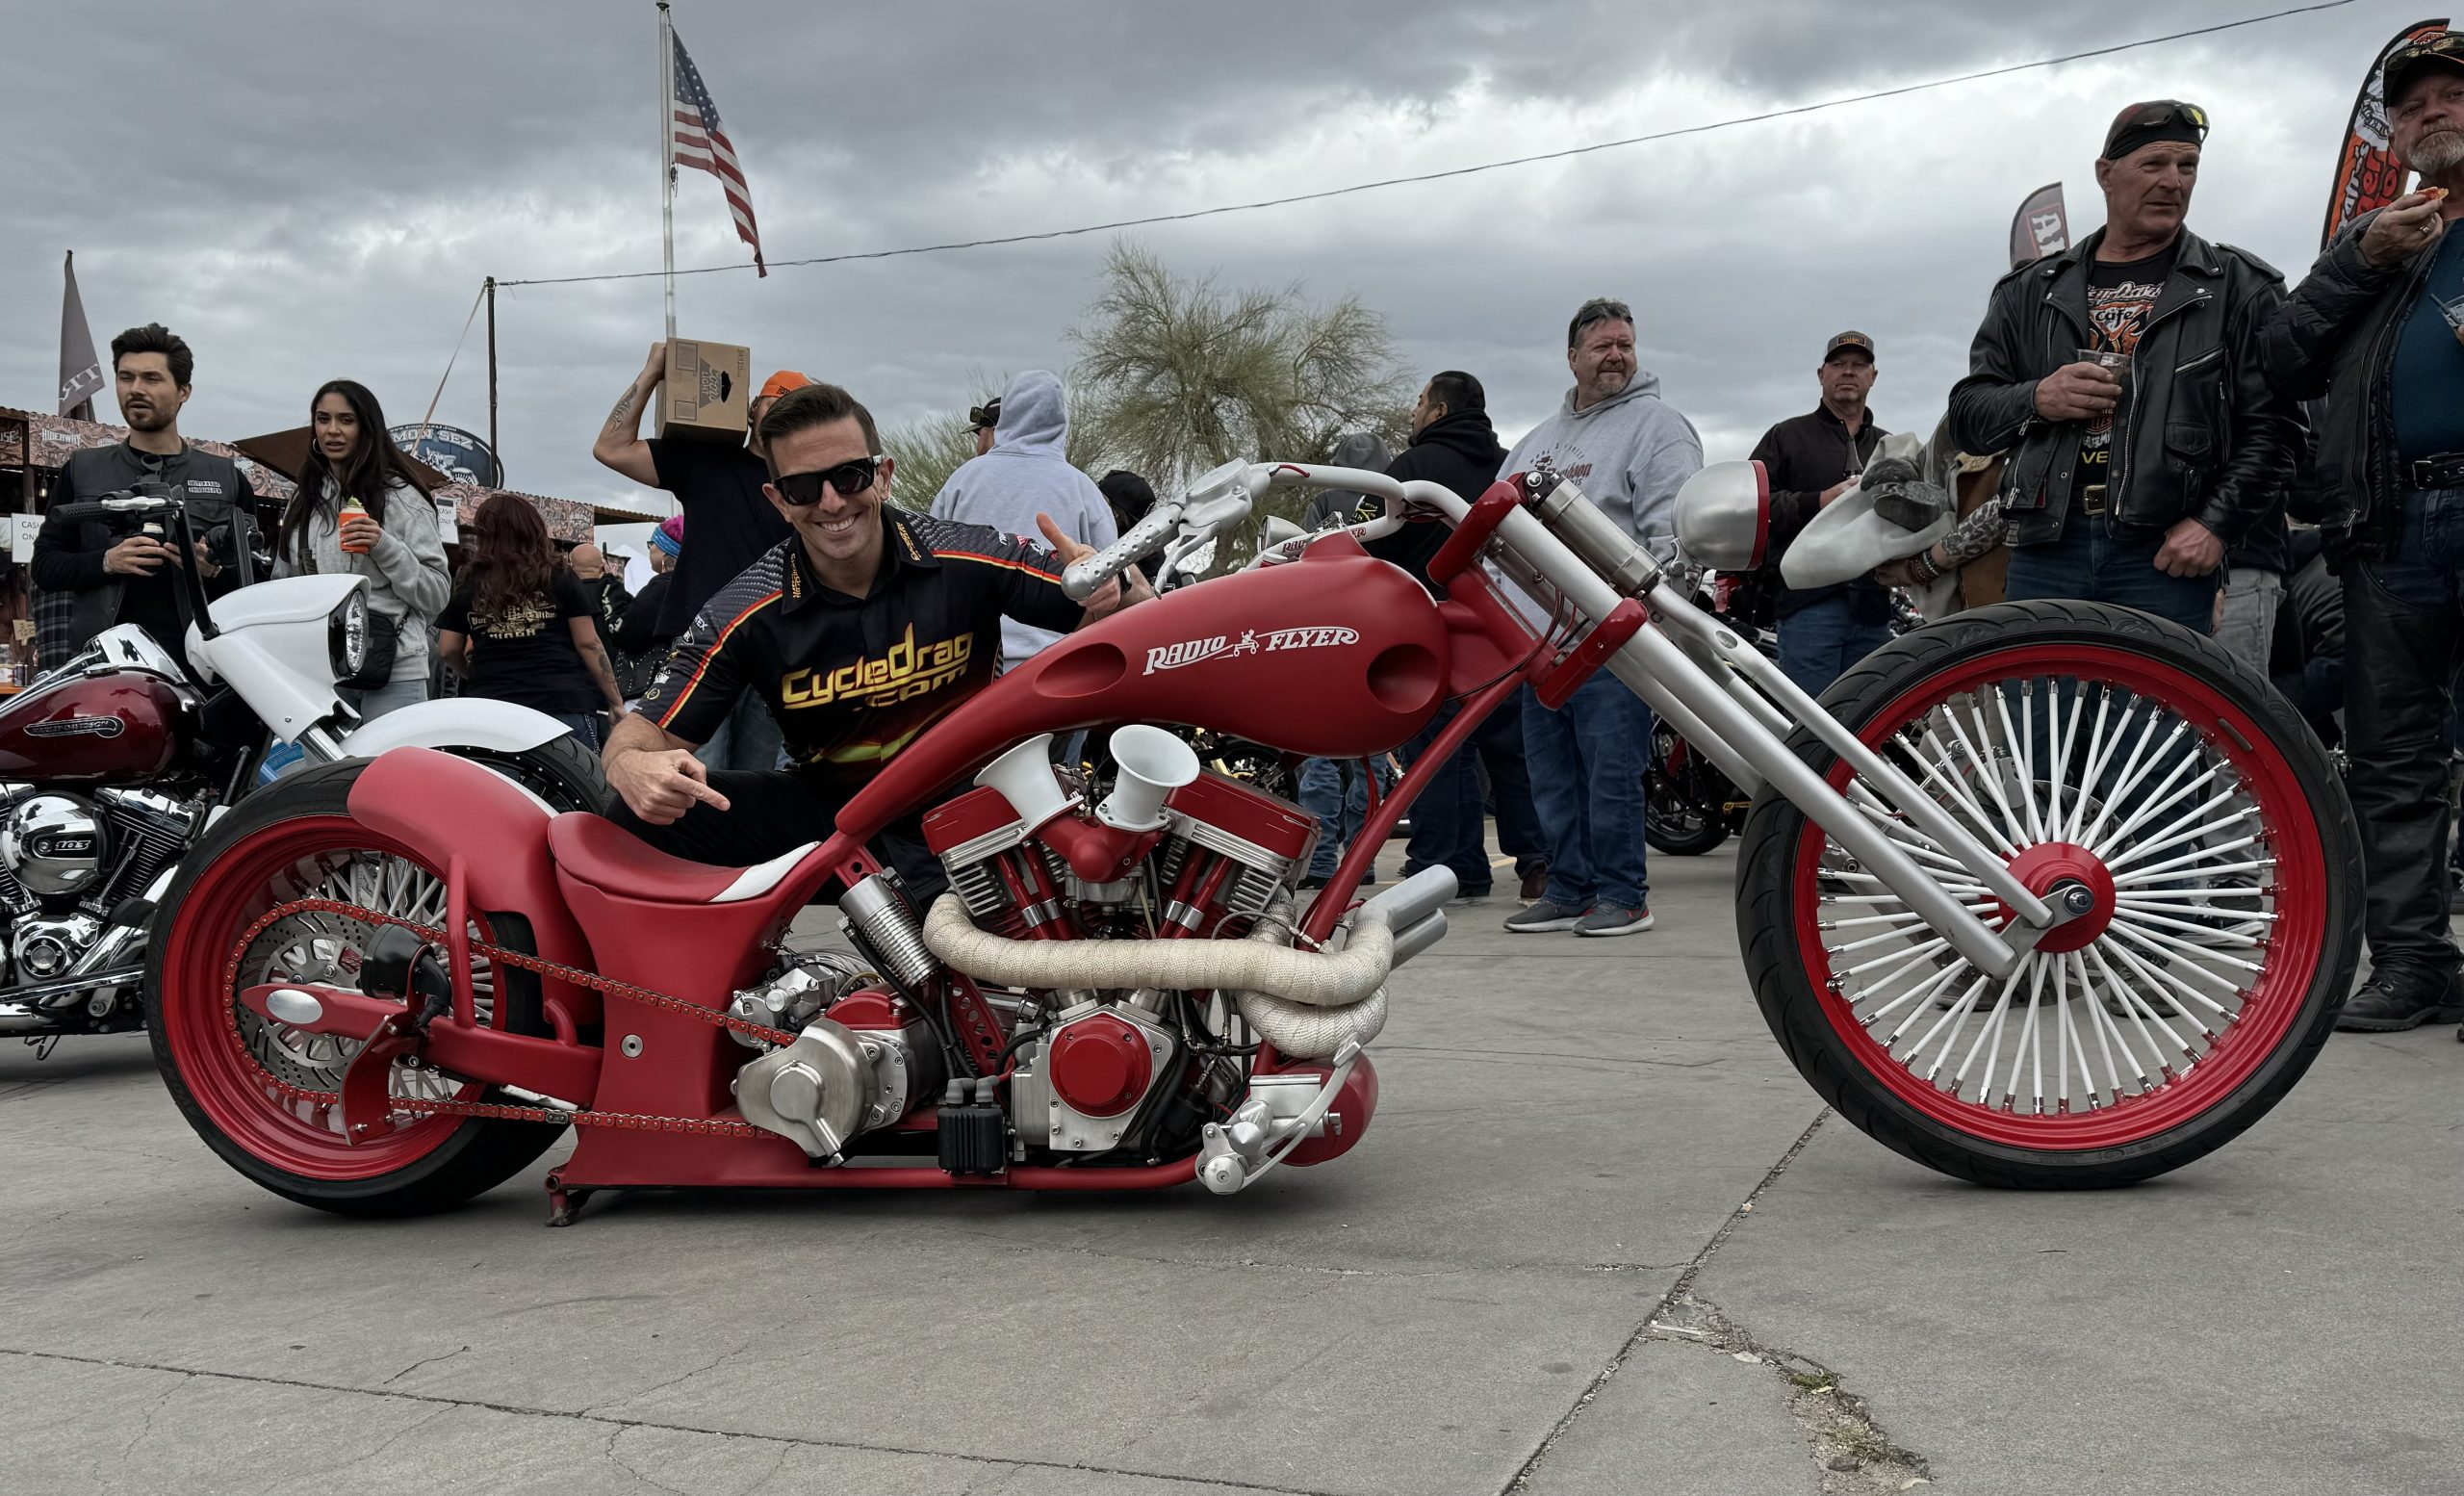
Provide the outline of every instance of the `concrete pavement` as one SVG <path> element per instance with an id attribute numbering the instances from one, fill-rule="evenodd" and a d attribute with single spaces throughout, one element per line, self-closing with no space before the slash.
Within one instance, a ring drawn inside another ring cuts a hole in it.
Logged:
<path id="1" fill-rule="evenodd" d="M 1457 911 L 1452 936 L 1399 981 L 1377 1123 L 1351 1155 L 1322 1169 L 1280 1171 L 1238 1199 L 603 1195 L 573 1230 L 544 1231 L 543 1166 L 453 1216 L 376 1225 L 330 1220 L 254 1190 L 213 1159 L 169 1105 L 140 1039 L 0 1053 L 0 1129 L 13 1207 L 0 1222 L 0 1464 L 10 1490 L 1198 1493 L 2181 1490 L 2464 1492 L 2464 1412 L 2452 1389 L 2464 1320 L 2464 1057 L 2451 1029 L 2338 1040 L 2285 1106 L 2221 1153 L 2155 1184 L 2104 1196 L 2008 1196 L 1934 1177 L 1829 1117 L 1770 1041 L 1743 987 L 1729 903 L 1734 851 L 1653 862 L 1658 931 L 1613 941 L 1503 935 L 1507 901 Z"/>

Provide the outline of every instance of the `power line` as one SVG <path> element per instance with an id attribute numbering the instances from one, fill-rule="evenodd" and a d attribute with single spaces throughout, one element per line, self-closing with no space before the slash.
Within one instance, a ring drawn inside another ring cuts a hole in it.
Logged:
<path id="1" fill-rule="evenodd" d="M 1784 118 L 2079 62 L 2272 22 L 2294 16 L 2344 8 L 2357 0 L 2319 0 L 2313 3 L 2166 35 L 1798 106 L 1518 157 L 1252 201 L 1060 229 L 770 262 L 772 269 L 878 260 L 1062 239 L 1268 209 L 1396 187 L 1456 178 Z M 498 280 L 500 287 L 553 285 L 661 277 L 666 271 L 648 271 Z M 732 264 L 676 270 L 678 276 L 752 271 L 752 265 Z"/>

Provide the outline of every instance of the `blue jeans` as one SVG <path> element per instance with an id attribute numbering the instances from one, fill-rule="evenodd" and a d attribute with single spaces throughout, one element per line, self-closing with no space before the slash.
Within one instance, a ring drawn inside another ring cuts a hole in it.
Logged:
<path id="1" fill-rule="evenodd" d="M 349 698 L 365 722 L 408 706 L 425 702 L 428 698 L 428 683 L 424 675 L 416 678 L 392 681 L 381 686 L 363 690 L 346 690 L 343 694 Z"/>
<path id="2" fill-rule="evenodd" d="M 588 748 L 595 752 L 602 746 L 602 725 L 604 719 L 600 713 L 550 713 L 554 719 L 564 726 Z"/>
<path id="3" fill-rule="evenodd" d="M 1514 860 L 1518 877 L 1547 868 L 1549 844 L 1534 809 L 1524 746 L 1521 714 L 1527 688 L 1507 700 L 1471 734 L 1450 761 L 1435 772 L 1411 807 L 1412 835 L 1406 845 L 1405 877 L 1438 864 L 1452 868 L 1465 896 L 1484 896 L 1494 886 L 1484 828 L 1493 801 L 1500 849 Z M 1450 703 L 1399 751 L 1406 767 L 1412 765 L 1457 714 L 1460 704 Z M 1486 772 L 1487 793 L 1482 790 L 1483 768 Z"/>
<path id="4" fill-rule="evenodd" d="M 1522 724 L 1533 803 L 1551 849 L 1546 899 L 1566 909 L 1588 909 L 1597 903 L 1630 909 L 1648 907 L 1643 777 L 1653 728 L 1652 711 L 1621 682 L 1604 671 L 1579 686 L 1562 709 L 1551 711 L 1527 693 L 1522 699 Z"/>
<path id="5" fill-rule="evenodd" d="M 1892 639 L 1885 599 L 1843 590 L 1781 618 L 1778 627 L 1779 661 L 1784 672 L 1806 693 L 1817 697 L 1848 669 Z"/>
<path id="6" fill-rule="evenodd" d="M 2089 601 L 2127 606 L 2167 619 L 2201 634 L 2212 633 L 2215 603 L 2222 578 L 2222 569 L 2200 578 L 2173 578 L 2156 569 L 2152 561 L 2164 544 L 2162 534 L 2140 539 L 2112 534 L 2106 517 L 2073 513 L 2067 516 L 2059 540 L 2011 550 L 2006 593 L 2008 600 L 2056 599 Z"/>
<path id="7" fill-rule="evenodd" d="M 1298 795 L 1302 808 L 1319 817 L 1322 832 L 1310 861 L 1308 876 L 1321 879 L 1332 877 L 1343 854 L 1359 832 L 1368 813 L 1367 776 L 1357 760 L 1308 759 L 1302 766 Z M 1366 881 L 1374 881 L 1373 861 Z"/>
<path id="8" fill-rule="evenodd" d="M 696 757 L 708 768 L 746 771 L 766 771 L 783 767 L 783 740 L 781 727 L 757 692 L 746 691 L 738 699 L 726 721 L 696 752 Z"/>

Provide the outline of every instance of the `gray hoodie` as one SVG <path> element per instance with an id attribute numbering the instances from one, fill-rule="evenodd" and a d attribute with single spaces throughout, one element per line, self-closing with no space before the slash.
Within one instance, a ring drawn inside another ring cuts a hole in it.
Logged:
<path id="1" fill-rule="evenodd" d="M 286 550 L 276 556 L 275 576 L 286 577 L 310 573 L 361 575 L 369 579 L 370 608 L 394 618 L 399 626 L 391 681 L 427 680 L 431 625 L 449 598 L 451 581 L 433 500 L 398 479 L 387 488 L 382 536 L 367 554 L 343 553 L 338 534 L 339 501 L 331 477 L 325 478 L 324 501 L 308 522 L 307 534 L 314 565 L 303 565 Z"/>
<path id="2" fill-rule="evenodd" d="M 932 516 L 977 525 L 1042 544 L 1037 514 L 1047 514 L 1073 539 L 1099 550 L 1118 537 L 1110 505 L 1092 479 L 1069 465 L 1065 455 L 1067 421 L 1061 379 L 1049 371 L 1030 371 L 1014 377 L 1001 397 L 1001 412 L 991 450 L 956 469 L 930 506 Z M 1010 669 L 1059 638 L 1060 634 L 1004 618 L 1002 626 L 1002 665 Z"/>
<path id="3" fill-rule="evenodd" d="M 1500 477 L 1527 469 L 1539 456 L 1548 455 L 1558 473 L 1576 482 L 1589 501 L 1664 561 L 1674 556 L 1674 499 L 1681 485 L 1704 466 L 1700 440 L 1692 425 L 1660 398 L 1656 374 L 1638 371 L 1625 390 L 1582 410 L 1574 410 L 1572 390 L 1559 408 L 1516 443 L 1500 473 Z"/>
<path id="4" fill-rule="evenodd" d="M 1312 497 L 1303 513 L 1302 529 L 1312 531 L 1348 526 L 1355 522 L 1354 516 L 1365 496 L 1355 492 L 1341 490 L 1324 490 Z M 1383 443 L 1373 433 L 1357 432 L 1345 435 L 1338 443 L 1330 460 L 1332 466 L 1384 473 L 1392 459 Z"/>

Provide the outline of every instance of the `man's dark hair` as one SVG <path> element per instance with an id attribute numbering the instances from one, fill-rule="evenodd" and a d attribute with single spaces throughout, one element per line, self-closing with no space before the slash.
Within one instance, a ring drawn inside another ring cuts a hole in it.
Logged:
<path id="1" fill-rule="evenodd" d="M 1426 396 L 1432 403 L 1443 405 L 1450 415 L 1485 411 L 1485 391 L 1476 376 L 1462 371 L 1449 370 L 1433 374 L 1427 383 Z"/>
<path id="2" fill-rule="evenodd" d="M 192 350 L 185 341 L 158 322 L 128 329 L 113 339 L 111 346 L 115 374 L 121 359 L 131 353 L 159 353 L 165 355 L 176 387 L 187 388 L 191 385 L 193 363 Z"/>
<path id="3" fill-rule="evenodd" d="M 870 412 L 843 387 L 815 381 L 776 398 L 760 423 L 759 433 L 774 477 L 780 474 L 775 451 L 783 438 L 796 432 L 853 417 L 858 422 L 869 451 L 879 453 L 882 449 L 877 426 Z"/>
<path id="4" fill-rule="evenodd" d="M 1579 347 L 1583 333 L 1589 326 L 1604 321 L 1621 321 L 1631 324 L 1633 318 L 1628 303 L 1613 298 L 1595 297 L 1583 303 L 1570 321 L 1566 345 L 1570 349 Z"/>

